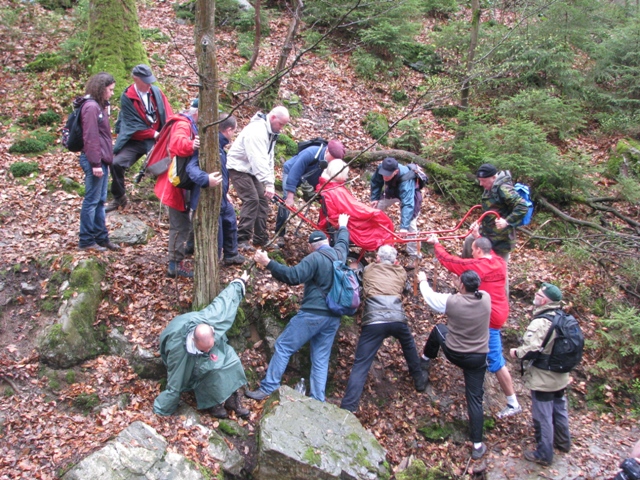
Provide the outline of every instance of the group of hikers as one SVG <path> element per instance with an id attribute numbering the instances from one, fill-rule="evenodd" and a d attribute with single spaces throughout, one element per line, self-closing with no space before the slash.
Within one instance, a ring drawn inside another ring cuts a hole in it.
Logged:
<path id="1" fill-rule="evenodd" d="M 318 228 L 308 236 L 308 254 L 297 264 L 289 267 L 270 259 L 264 248 L 269 242 L 267 220 L 275 187 L 274 153 L 278 135 L 290 119 L 288 109 L 278 105 L 267 114 L 257 113 L 229 147 L 238 125 L 233 115 L 220 114 L 219 133 L 221 172 L 204 172 L 199 165 L 198 99 L 185 111 L 175 116 L 162 90 L 152 84 L 157 80 L 147 65 L 138 65 L 132 69 L 133 84 L 123 91 L 113 148 L 109 118 L 109 100 L 116 86 L 112 75 L 102 72 L 87 81 L 85 95 L 74 102 L 81 109 L 84 147 L 79 160 L 85 174 L 86 191 L 80 217 L 80 250 L 119 250 L 109 239 L 104 214 L 127 205 L 125 171 L 146 154 L 148 167 L 182 156 L 190 188 L 181 188 L 172 180 L 170 168 L 158 174 L 154 192 L 170 212 L 168 276 L 193 277 L 183 260 L 193 247 L 192 215 L 196 208 L 201 188 L 222 188 L 218 246 L 222 264 L 242 265 L 248 253 L 276 279 L 289 285 L 305 284 L 300 307 L 276 341 L 273 355 L 258 389 L 243 392 L 249 398 L 260 402 L 278 389 L 291 356 L 308 342 L 311 348 L 310 397 L 324 402 L 330 353 L 341 319 L 327 306 L 326 297 L 332 286 L 334 260 L 346 261 L 350 242 L 376 253 L 376 261 L 365 268 L 361 279 L 364 304 L 360 314 L 361 331 L 341 407 L 356 413 L 372 362 L 385 337 L 398 338 L 416 391 L 424 392 L 430 381 L 430 368 L 439 351 L 464 373 L 472 459 L 481 459 L 488 449 L 483 442 L 483 386 L 486 369 L 495 374 L 506 397 L 506 406 L 496 416 L 505 418 L 522 412 L 503 353 L 501 330 L 509 315 L 508 261 L 515 242 L 516 228 L 529 206 L 514 189 L 510 174 L 486 162 L 475 173 L 482 190 L 482 210 L 496 212 L 473 224 L 460 257 L 447 252 L 434 234 L 427 239 L 440 263 L 454 275 L 455 294 L 435 293 L 422 270 L 416 273 L 424 301 L 433 311 L 446 314 L 448 323 L 435 325 L 419 354 L 402 302 L 407 276 L 391 237 L 395 225 L 384 211 L 396 202 L 400 209 L 399 233 L 416 234 L 422 198 L 418 173 L 389 156 L 382 161 L 372 177 L 370 203 L 359 202 L 345 186 L 349 171 L 344 144 L 337 139 L 308 146 L 284 164 L 282 178 L 283 198 L 274 228 L 279 248 L 285 246 L 287 208 L 294 205 L 298 187 L 309 187 L 323 198 Z M 231 282 L 207 308 L 175 317 L 160 335 L 160 352 L 168 373 L 167 387 L 154 401 L 154 412 L 161 416 L 175 413 L 182 392 L 194 391 L 198 407 L 222 418 L 231 410 L 241 417 L 250 413 L 242 404 L 239 390 L 248 384 L 238 355 L 228 343 L 225 333 L 231 326 L 250 277 L 246 272 Z M 569 451 L 570 439 L 565 391 L 570 374 L 547 371 L 528 361 L 523 379 L 532 392 L 532 412 L 537 448 L 525 452 L 526 459 L 546 466 L 552 462 L 554 449 Z M 545 339 L 553 324 L 548 314 L 561 308 L 562 293 L 557 286 L 544 282 L 535 295 L 533 318 L 518 348 L 509 350 L 512 357 L 527 360 L 533 352 L 551 352 L 554 338 Z M 228 190 L 231 184 L 242 203 L 238 222 Z M 422 255 L 416 243 L 407 243 L 407 253 L 419 261 Z M 113 202 L 106 204 L 108 168 L 111 173 Z"/>

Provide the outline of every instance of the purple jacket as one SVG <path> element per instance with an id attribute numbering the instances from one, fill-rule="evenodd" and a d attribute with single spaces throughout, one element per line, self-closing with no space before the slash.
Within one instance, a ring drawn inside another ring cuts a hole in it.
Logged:
<path id="1" fill-rule="evenodd" d="M 113 152 L 111 128 L 109 120 L 109 104 L 103 110 L 98 103 L 92 99 L 85 97 L 80 97 L 74 101 L 74 107 L 82 106 L 81 113 L 84 146 L 83 151 L 92 167 L 96 168 L 101 166 L 102 162 L 107 165 L 111 165 L 113 160 Z"/>

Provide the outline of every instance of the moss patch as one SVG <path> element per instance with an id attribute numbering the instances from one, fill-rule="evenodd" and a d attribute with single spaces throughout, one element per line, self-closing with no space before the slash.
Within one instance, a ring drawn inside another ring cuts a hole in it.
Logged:
<path id="1" fill-rule="evenodd" d="M 310 464 L 319 466 L 321 463 L 321 457 L 320 453 L 315 450 L 311 447 L 309 447 L 304 453 L 302 457 L 304 461 L 305 461 Z"/>

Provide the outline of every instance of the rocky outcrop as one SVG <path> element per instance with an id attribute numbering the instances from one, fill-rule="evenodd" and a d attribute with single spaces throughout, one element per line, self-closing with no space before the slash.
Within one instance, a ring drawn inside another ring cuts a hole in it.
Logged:
<path id="1" fill-rule="evenodd" d="M 154 230 L 139 219 L 132 215 L 122 215 L 117 213 L 113 213 L 108 216 L 109 222 L 109 237 L 110 241 L 116 244 L 124 244 L 129 245 L 142 244 L 146 244 L 151 237 L 155 234 Z"/>
<path id="2" fill-rule="evenodd" d="M 363 428 L 357 418 L 351 413 L 329 403 L 320 402 L 305 396 L 288 387 L 283 386 L 271 396 L 260 423 L 259 438 L 258 467 L 253 474 L 256 479 L 264 480 L 276 478 L 282 480 L 305 478 L 324 479 L 365 479 L 369 480 L 389 478 L 390 474 L 388 466 L 385 460 L 386 453 L 372 434 Z"/>

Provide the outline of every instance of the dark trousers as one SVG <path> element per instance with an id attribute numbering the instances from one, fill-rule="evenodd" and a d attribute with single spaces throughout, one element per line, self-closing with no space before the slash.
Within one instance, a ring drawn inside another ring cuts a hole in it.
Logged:
<path id="1" fill-rule="evenodd" d="M 385 338 L 392 336 L 400 341 L 404 356 L 409 368 L 410 373 L 414 379 L 421 374 L 420 361 L 412 334 L 406 323 L 400 322 L 390 322 L 363 326 L 356 350 L 354 362 L 347 385 L 344 397 L 341 404 L 341 408 L 354 412 L 357 410 L 362 392 L 370 369 L 377 352 Z"/>
<path id="2" fill-rule="evenodd" d="M 449 361 L 463 370 L 465 382 L 465 393 L 469 420 L 470 440 L 475 443 L 482 442 L 483 426 L 483 388 L 484 378 L 487 366 L 486 359 L 487 353 L 463 353 L 450 350 L 445 344 L 448 328 L 444 325 L 436 325 L 431 331 L 424 348 L 424 355 L 429 358 L 435 359 L 440 347 Z"/>
<path id="3" fill-rule="evenodd" d="M 193 238 L 192 224 L 188 211 L 182 212 L 178 210 L 168 207 L 169 215 L 169 261 L 181 262 L 185 256 L 187 242 Z"/>
<path id="4" fill-rule="evenodd" d="M 568 452 L 571 445 L 571 441 L 569 429 L 567 405 L 565 394 L 565 389 L 554 392 L 532 391 L 532 414 L 537 445 L 535 456 L 550 463 L 553 459 L 553 447 L 555 445 Z"/>
<path id="5" fill-rule="evenodd" d="M 131 140 L 124 145 L 124 146 L 114 157 L 110 170 L 112 179 L 111 192 L 114 198 L 118 199 L 122 197 L 126 194 L 125 183 L 125 176 L 126 170 L 136 163 L 142 156 L 147 154 L 146 142 Z"/>
<path id="6" fill-rule="evenodd" d="M 242 203 L 240 214 L 240 218 L 237 229 L 238 235 L 238 242 L 243 243 L 253 243 L 257 245 L 262 245 L 266 244 L 268 240 L 268 236 L 266 232 L 266 222 L 269 211 L 269 201 L 264 195 L 265 190 L 263 184 L 254 176 L 250 174 L 233 170 L 229 170 L 230 179 Z"/>
<path id="7" fill-rule="evenodd" d="M 237 223 L 236 214 L 232 204 L 224 199 L 223 198 L 219 218 L 219 230 L 218 239 L 219 257 L 221 258 L 223 253 L 225 258 L 230 258 L 236 256 L 238 252 L 237 245 Z"/>

